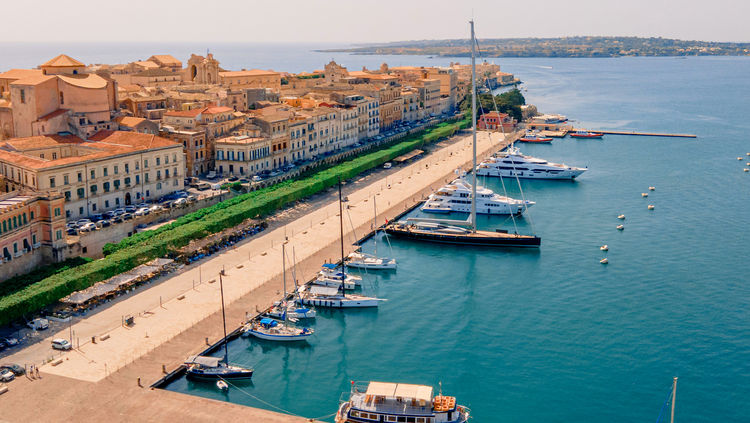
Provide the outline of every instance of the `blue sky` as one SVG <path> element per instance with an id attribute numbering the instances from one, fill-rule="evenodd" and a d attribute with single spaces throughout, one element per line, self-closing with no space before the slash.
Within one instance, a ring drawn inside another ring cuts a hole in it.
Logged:
<path id="1" fill-rule="evenodd" d="M 268 1 L 242 0 L 131 0 L 123 2 L 109 2 L 98 0 L 77 0 L 73 2 L 54 0 L 36 0 L 32 2 L 6 2 L 0 12 L 4 28 L 2 42 L 134 41 L 141 42 L 205 41 L 210 42 L 331 42 L 340 43 L 379 42 L 422 39 L 464 38 L 468 35 L 466 21 L 474 14 L 478 37 L 550 37 L 572 35 L 612 35 L 645 36 L 715 41 L 750 41 L 750 34 L 745 21 L 750 14 L 750 0 L 679 1 L 675 0 L 534 0 L 530 1 L 470 0 L 453 1 L 393 0 L 303 0 Z"/>

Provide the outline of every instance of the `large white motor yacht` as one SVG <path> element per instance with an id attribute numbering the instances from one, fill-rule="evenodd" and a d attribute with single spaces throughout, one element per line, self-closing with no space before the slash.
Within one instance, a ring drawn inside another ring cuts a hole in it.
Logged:
<path id="1" fill-rule="evenodd" d="M 463 212 L 471 213 L 471 197 L 472 187 L 470 182 L 466 181 L 462 176 L 444 186 L 434 193 L 430 195 L 425 203 L 420 209 L 425 212 L 438 213 Z M 496 194 L 490 189 L 477 185 L 476 194 L 477 198 L 476 213 L 481 214 L 497 214 L 506 215 L 523 213 L 529 207 L 536 203 L 532 201 L 524 201 Z"/>
<path id="2" fill-rule="evenodd" d="M 478 176 L 509 177 L 514 177 L 534 179 L 574 179 L 587 170 L 587 168 L 574 167 L 563 164 L 554 163 L 541 159 L 521 154 L 520 150 L 514 146 L 510 146 L 507 151 L 498 153 L 479 164 L 476 171 Z"/>

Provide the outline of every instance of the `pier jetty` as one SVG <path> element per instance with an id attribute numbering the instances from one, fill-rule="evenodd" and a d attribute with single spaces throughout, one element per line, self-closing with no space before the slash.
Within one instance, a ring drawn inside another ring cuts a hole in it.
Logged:
<path id="1" fill-rule="evenodd" d="M 588 130 L 589 131 L 603 134 L 622 135 L 640 136 L 663 137 L 686 138 L 697 138 L 697 135 L 692 134 L 654 133 L 647 132 L 627 131 L 619 131 L 597 130 Z M 587 131 L 584 129 L 576 129 L 574 128 L 570 130 L 571 132 L 580 131 Z"/>

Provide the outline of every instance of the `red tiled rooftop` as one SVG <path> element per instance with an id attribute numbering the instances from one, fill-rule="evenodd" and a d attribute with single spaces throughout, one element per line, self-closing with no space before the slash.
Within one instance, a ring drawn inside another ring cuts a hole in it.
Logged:
<path id="1" fill-rule="evenodd" d="M 85 66 L 83 63 L 65 54 L 61 54 L 41 65 L 41 67 L 80 67 Z"/>

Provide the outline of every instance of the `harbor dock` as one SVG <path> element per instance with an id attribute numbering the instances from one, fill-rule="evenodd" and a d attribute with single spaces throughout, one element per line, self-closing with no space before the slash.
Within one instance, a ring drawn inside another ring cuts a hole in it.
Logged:
<path id="1" fill-rule="evenodd" d="M 687 138 L 697 138 L 697 135 L 691 134 L 667 133 L 652 133 L 648 132 L 626 131 L 595 130 L 578 129 L 574 128 L 568 132 L 583 131 L 587 131 L 599 133 L 603 134 L 620 135 L 642 136 L 659 137 Z"/>

